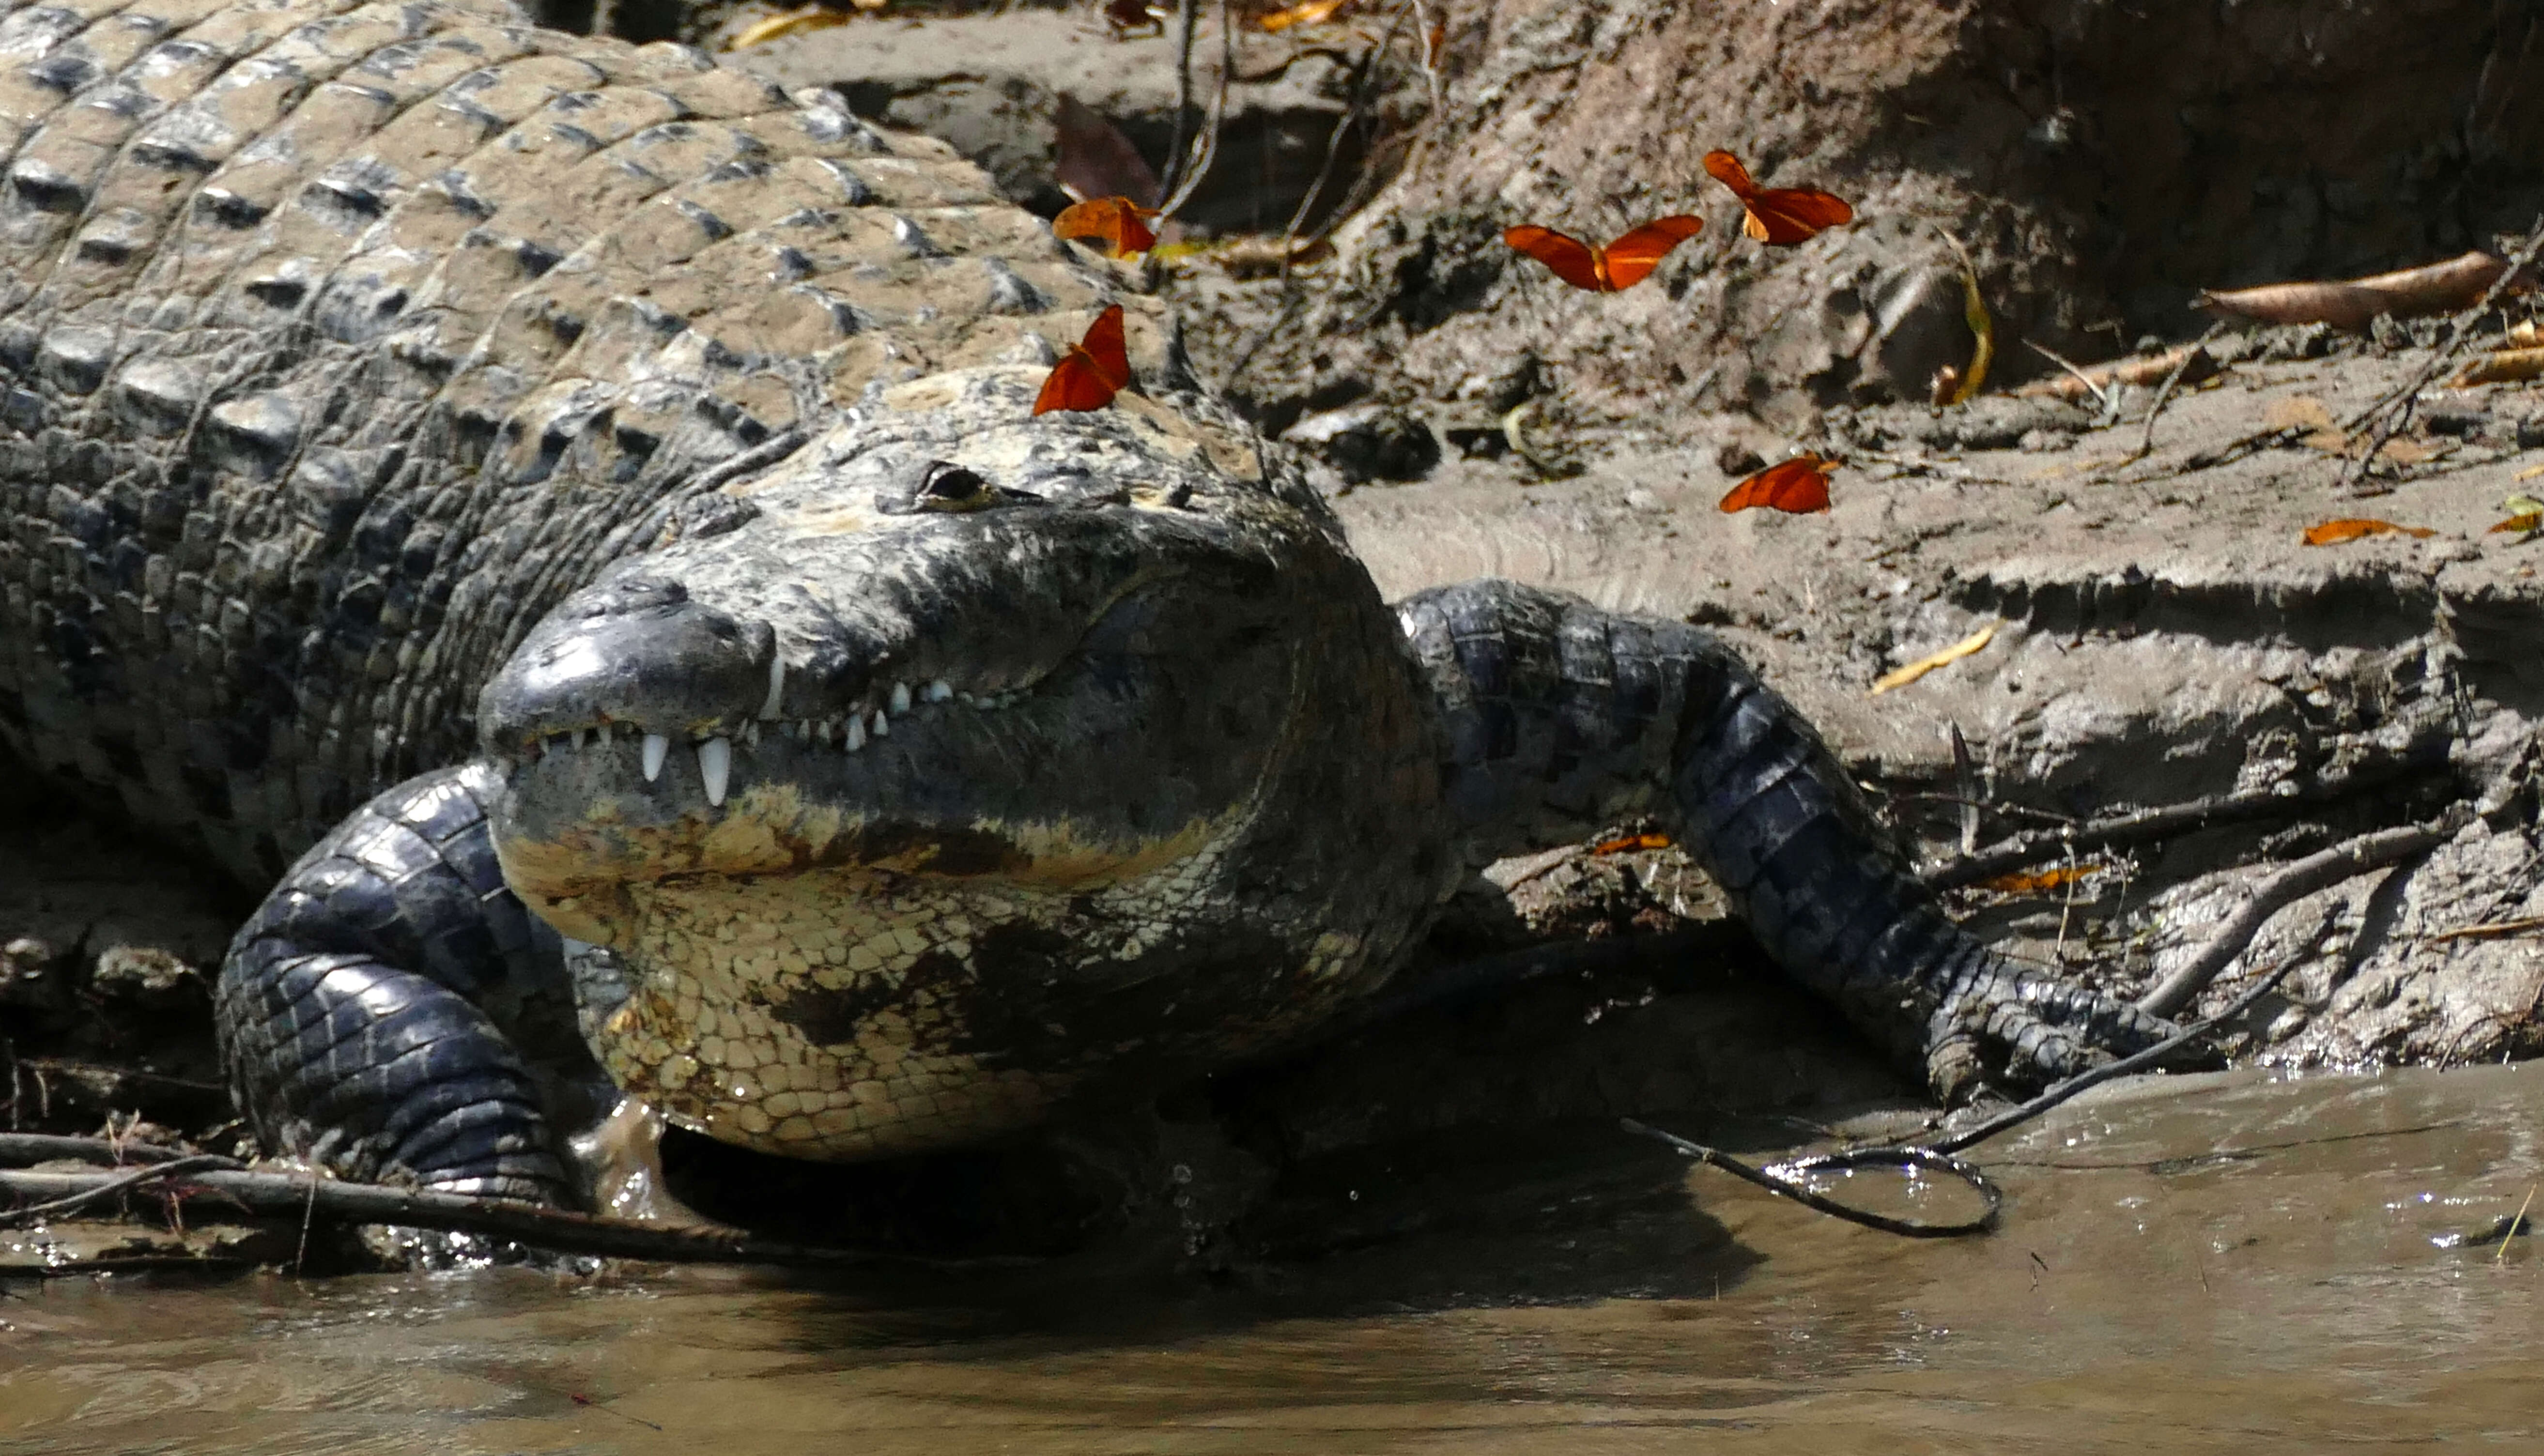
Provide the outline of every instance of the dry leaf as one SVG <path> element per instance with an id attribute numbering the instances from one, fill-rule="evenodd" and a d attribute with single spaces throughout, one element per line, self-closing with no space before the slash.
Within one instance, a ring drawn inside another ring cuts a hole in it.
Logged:
<path id="1" fill-rule="evenodd" d="M 2405 317 L 2455 312 L 2476 304 L 2508 268 L 2505 260 L 2476 250 L 2440 264 L 2344 281 L 2286 282 L 2222 292 L 2203 290 L 2195 306 L 2274 324 L 2324 323 L 2347 331 L 2363 331 L 2378 313 Z"/>
<path id="2" fill-rule="evenodd" d="M 2512 476 L 2512 480 L 2520 482 L 2544 476 L 2544 465 L 2539 465 L 2520 470 Z"/>
<path id="3" fill-rule="evenodd" d="M 2083 880 L 2094 872 L 2093 866 L 2066 866 L 2038 872 L 2015 872 L 1976 881 L 1976 887 L 2011 894 L 2033 894 L 2054 890 Z"/>
<path id="4" fill-rule="evenodd" d="M 1868 695 L 1877 695 L 1914 682 L 1929 672 L 1984 649 L 1993 639 L 1995 628 L 1991 625 L 1950 646 L 1883 675 L 1874 682 Z"/>
<path id="5" fill-rule="evenodd" d="M 2310 395 L 2295 395 L 2271 401 L 2266 411 L 2264 422 L 2266 428 L 2276 431 L 2304 428 L 2310 432 L 2302 438 L 2304 443 L 2327 452 L 2338 452 L 2347 441 L 2324 401 Z"/>
<path id="6" fill-rule="evenodd" d="M 2212 379 L 2222 370 L 2203 345 L 2193 344 L 2157 354 L 2083 369 L 2081 377 L 2063 372 L 2025 384 L 2013 393 L 2027 397 L 2051 397 L 2071 401 L 2082 400 L 2096 388 L 2107 388 L 2113 384 L 2136 385 L 2159 385 L 2181 368 L 2180 385 L 2190 386 Z"/>
<path id="7" fill-rule="evenodd" d="M 2544 377 L 2544 345 L 2501 350 L 2471 361 L 2448 383 L 2452 387 L 2466 387 L 2487 383 L 2526 381 Z"/>
<path id="8" fill-rule="evenodd" d="M 1669 848 L 1674 843 L 1668 835 L 1655 832 L 1645 832 L 1604 841 L 1593 846 L 1588 853 L 1594 856 L 1605 856 L 1637 851 L 1655 850 Z"/>
<path id="9" fill-rule="evenodd" d="M 849 14 L 816 5 L 760 20 L 736 35 L 727 47 L 729 51 L 745 49 L 776 39 L 848 24 L 852 18 Z M 875 4 L 868 4 L 863 0 L 855 0 L 859 9 L 879 8 L 880 0 Z"/>
<path id="10" fill-rule="evenodd" d="M 2513 348 L 2544 346 L 2544 326 L 2533 319 L 2521 321 L 2511 326 L 2506 332 L 2506 342 Z"/>
<path id="11" fill-rule="evenodd" d="M 1294 26 L 1317 24 L 1329 18 L 1339 11 L 1349 0 L 1302 0 L 1302 2 L 1265 15 L 1257 23 L 1266 33 L 1276 33 Z"/>
<path id="12" fill-rule="evenodd" d="M 2327 521 L 2307 529 L 2303 534 L 2304 543 L 2311 546 L 2324 546 L 2344 543 L 2374 535 L 2400 533 L 2419 538 L 2433 537 L 2436 533 L 2433 529 L 2408 526 L 2373 518 L 2344 518 Z"/>

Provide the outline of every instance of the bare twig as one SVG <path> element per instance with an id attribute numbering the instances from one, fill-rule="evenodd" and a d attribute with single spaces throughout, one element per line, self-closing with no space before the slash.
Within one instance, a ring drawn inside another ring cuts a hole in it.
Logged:
<path id="1" fill-rule="evenodd" d="M 17 1166 L 52 1160 L 78 1160 L 111 1167 L 162 1163 L 189 1156 L 181 1150 L 127 1140 L 27 1133 L 0 1133 L 0 1165 Z"/>
<path id="2" fill-rule="evenodd" d="M 2263 926 L 2288 903 L 2365 873 L 2431 849 L 2452 837 L 2470 818 L 2470 811 L 2459 805 L 2436 820 L 2378 831 L 2356 837 L 2292 864 L 2254 887 L 2249 899 L 2213 933 L 2198 955 L 2138 999 L 2138 1008 L 2154 1016 L 2169 1016 L 2191 1001 L 2224 967 L 2244 953 Z"/>
<path id="3" fill-rule="evenodd" d="M 2463 926 L 2430 934 L 2422 938 L 2430 942 L 2448 942 L 2463 939 L 2483 939 L 2520 935 L 2544 929 L 2544 916 L 2529 916 L 2506 920 Z"/>
<path id="4" fill-rule="evenodd" d="M 2193 360 L 2203 356 L 2205 345 L 2218 336 L 2225 327 L 2224 321 L 2211 324 L 2190 349 L 2183 352 L 2180 359 L 2166 376 L 2146 416 L 2143 437 L 2137 450 L 2128 460 L 2142 459 L 2153 452 L 2157 419 Z"/>
<path id="5" fill-rule="evenodd" d="M 1190 159 L 1188 167 L 1180 154 L 1170 162 L 1170 179 L 1180 172 L 1180 181 L 1168 184 L 1166 199 L 1159 211 L 1160 221 L 1173 218 L 1196 193 L 1215 163 L 1218 146 L 1223 133 L 1231 79 L 1234 69 L 1234 31 L 1230 0 L 1221 0 L 1219 19 L 1223 41 L 1219 80 L 1208 127 L 1195 142 L 1197 154 Z M 1187 34 L 1186 42 L 1187 90 L 1190 38 Z"/>
<path id="6" fill-rule="evenodd" d="M 2027 832 L 1976 855 L 1935 866 L 1920 874 L 1921 881 L 1935 889 L 1957 887 L 2061 858 L 2071 837 L 2080 848 L 2096 849 L 2159 839 L 2223 823 L 2285 817 L 2311 805 L 2345 798 L 2412 773 L 2433 770 L 2437 763 L 2402 756 L 2361 765 L 2339 777 L 2323 777 L 2298 785 L 2295 793 L 2281 793 L 2277 786 L 2203 798 L 2179 805 L 2121 814 L 2081 824 Z"/>
<path id="7" fill-rule="evenodd" d="M 238 1170 L 233 1160 L 207 1156 L 181 1159 L 122 1174 L 0 1172 L 0 1193 L 47 1200 L 0 1215 L 0 1228 L 84 1208 L 145 1184 L 170 1183 L 175 1190 L 216 1194 L 253 1214 L 297 1218 L 311 1210 L 337 1221 L 389 1224 L 481 1235 L 558 1252 L 673 1262 L 725 1262 L 835 1268 L 903 1266 L 953 1269 L 1014 1266 L 1037 1261 L 1017 1259 L 935 1260 L 885 1252 L 788 1243 L 730 1229 L 672 1229 L 500 1199 L 355 1183 L 314 1180 L 302 1175 Z"/>
<path id="8" fill-rule="evenodd" d="M 1178 0 L 1177 18 L 1176 110 L 1167 160 L 1167 170 L 1160 184 L 1159 196 L 1170 197 L 1175 193 L 1188 166 L 1193 107 L 1192 58 L 1196 42 L 1199 0 Z"/>
<path id="9" fill-rule="evenodd" d="M 2024 339 L 2026 345 L 2049 359 L 2067 372 L 2105 409 L 2109 409 L 2110 400 L 2105 388 L 2077 365 L 2063 356 L 2029 339 Z"/>

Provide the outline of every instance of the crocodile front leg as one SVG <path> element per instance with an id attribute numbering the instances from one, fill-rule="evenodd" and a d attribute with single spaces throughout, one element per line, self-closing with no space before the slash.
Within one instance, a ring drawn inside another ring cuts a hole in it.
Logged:
<path id="1" fill-rule="evenodd" d="M 1721 884 L 1776 961 L 1954 1102 L 1991 1077 L 2044 1083 L 2155 1042 L 2174 1029 L 2120 1001 L 2019 967 L 1959 929 L 1916 879 L 1814 729 L 1721 644 L 1693 626 L 1611 614 L 1582 600 L 1499 579 L 1425 591 L 1397 607 L 1416 655 L 1432 684 L 1449 733 L 1448 800 L 1468 831 L 1475 863 L 1574 840 L 1621 820 L 1655 815 Z"/>
<path id="2" fill-rule="evenodd" d="M 466 766 L 424 774 L 374 798 L 306 853 L 234 940 L 219 978 L 215 1016 L 233 1096 L 269 1151 L 306 1156 L 351 1179 L 407 1176 L 432 1188 L 554 1202 L 566 1197 L 570 1184 L 551 1137 L 550 1102 L 574 1093 L 572 1070 L 599 1078 L 578 1036 L 559 939 L 505 886 L 489 839 L 484 803 L 496 786 L 484 770 Z M 533 1061 L 572 1069 L 566 1080 L 533 1072 Z"/>

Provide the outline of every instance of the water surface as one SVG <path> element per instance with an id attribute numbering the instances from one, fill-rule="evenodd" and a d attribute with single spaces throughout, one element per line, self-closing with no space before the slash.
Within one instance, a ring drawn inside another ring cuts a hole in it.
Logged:
<path id="1" fill-rule="evenodd" d="M 1264 1452 L 2060 1452 L 2544 1449 L 2536 1240 L 2449 1250 L 2432 1237 L 2491 1225 L 2544 1180 L 2544 1069 L 2503 1067 L 2363 1077 L 2162 1079 L 2115 1088 L 1984 1151 L 2012 1197 L 2004 1232 L 1980 1241 L 1914 1243 L 1841 1225 L 1701 1169 L 1641 1224 L 1591 1198 L 1569 1223 L 1561 1196 L 1526 1235 L 1419 1238 L 1363 1250 L 1245 1289 L 1035 1280 L 1025 1293 L 857 1290 L 714 1268 L 581 1281 L 512 1271 L 299 1281 L 281 1274 L 184 1287 L 128 1279 L 12 1284 L 0 1317 L 0 1451 L 627 1453 Z M 1512 1304 L 1527 1276 L 1568 1298 Z M 1687 1235 L 1653 1240 L 1652 1218 Z"/>

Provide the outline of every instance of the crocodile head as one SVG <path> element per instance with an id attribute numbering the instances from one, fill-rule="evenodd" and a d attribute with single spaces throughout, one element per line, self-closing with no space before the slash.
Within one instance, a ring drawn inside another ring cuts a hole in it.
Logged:
<path id="1" fill-rule="evenodd" d="M 675 540 L 625 561 L 542 620 L 481 695 L 480 733 L 506 784 L 494 816 L 498 854 L 512 887 L 571 940 L 592 944 L 628 989 L 623 1003 L 587 1009 L 587 1034 L 619 1084 L 715 1136 L 801 1156 L 855 1158 L 968 1140 L 1030 1120 L 1095 1071 L 1152 1056 L 1206 1054 L 1280 1032 L 1341 997 L 1370 958 L 1360 890 L 1281 894 L 1310 862 L 1347 858 L 1322 841 L 1333 795 L 1356 797 L 1370 815 L 1416 815 L 1429 752 L 1389 616 L 1312 492 L 1264 460 L 1243 426 L 1204 403 L 1174 410 L 1128 394 L 1104 412 L 1029 416 L 1038 371 L 985 368 L 932 376 L 890 390 L 769 473 L 683 508 Z M 1327 746 L 1338 723 L 1403 739 L 1404 754 L 1339 755 Z"/>

